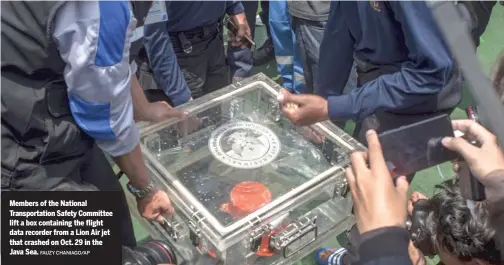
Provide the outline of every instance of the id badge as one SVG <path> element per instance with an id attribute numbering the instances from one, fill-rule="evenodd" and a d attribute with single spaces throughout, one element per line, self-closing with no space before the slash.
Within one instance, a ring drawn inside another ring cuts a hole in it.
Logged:
<path id="1" fill-rule="evenodd" d="M 154 1 L 152 7 L 151 7 L 145 20 L 144 25 L 148 25 L 157 23 L 162 22 L 166 22 L 168 19 L 166 8 L 166 5 L 164 1 Z"/>

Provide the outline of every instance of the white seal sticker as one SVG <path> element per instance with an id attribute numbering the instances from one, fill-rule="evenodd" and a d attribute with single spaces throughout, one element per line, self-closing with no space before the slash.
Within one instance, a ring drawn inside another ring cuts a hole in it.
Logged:
<path id="1" fill-rule="evenodd" d="M 225 164 L 237 168 L 249 169 L 258 168 L 268 164 L 276 159 L 280 152 L 280 141 L 273 131 L 262 125 L 250 122 L 240 122 L 227 123 L 221 126 L 212 132 L 209 141 L 209 148 L 212 154 L 216 159 Z"/>
<path id="2" fill-rule="evenodd" d="M 147 16 L 145 20 L 144 25 L 154 24 L 157 23 L 162 22 L 166 22 L 168 19 L 165 2 L 163 1 L 154 1 L 152 7 L 151 7 Z"/>

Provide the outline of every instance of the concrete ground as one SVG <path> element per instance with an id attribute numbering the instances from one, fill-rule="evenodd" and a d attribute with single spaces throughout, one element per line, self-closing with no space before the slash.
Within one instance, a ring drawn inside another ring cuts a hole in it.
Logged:
<path id="1" fill-rule="evenodd" d="M 504 31 L 501 29 L 504 24 L 504 6 L 498 5 L 494 8 L 490 23 L 486 31 L 482 38 L 482 42 L 478 50 L 478 56 L 484 68 L 487 73 L 496 60 L 498 55 L 504 48 Z M 427 169 L 418 173 L 412 183 L 410 188 L 410 192 L 414 191 L 418 191 L 428 195 L 432 195 L 434 186 L 439 183 L 445 178 L 453 176 L 450 164 L 444 164 L 440 166 Z M 458 119 L 465 118 L 465 114 L 463 110 L 466 106 L 472 103 L 472 98 L 467 90 L 459 107 L 452 115 L 452 119 Z M 254 69 L 255 72 L 262 72 L 274 79 L 278 80 L 279 76 L 277 72 L 275 62 Z M 136 220 L 133 219 L 136 237 L 140 241 L 144 240 L 149 236 Z M 322 245 L 336 247 L 341 245 L 345 245 L 345 237 L 341 235 L 339 236 L 335 235 L 333 239 Z M 264 26 L 256 29 L 257 35 L 255 40 L 258 47 L 263 43 L 265 36 Z M 311 254 L 301 261 L 296 264 L 301 265 L 316 264 Z M 348 124 L 345 129 L 349 132 L 353 131 L 353 124 Z M 435 260 L 428 262 L 435 265 Z"/>

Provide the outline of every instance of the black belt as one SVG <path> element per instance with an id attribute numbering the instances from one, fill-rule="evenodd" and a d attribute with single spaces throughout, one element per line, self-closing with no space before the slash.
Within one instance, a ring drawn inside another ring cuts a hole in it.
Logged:
<path id="1" fill-rule="evenodd" d="M 219 22 L 216 22 L 208 26 L 204 26 L 185 31 L 173 32 L 169 32 L 170 38 L 175 51 L 182 49 L 185 53 L 191 53 L 193 44 L 213 38 L 216 34 L 220 33 L 221 24 L 219 19 Z"/>

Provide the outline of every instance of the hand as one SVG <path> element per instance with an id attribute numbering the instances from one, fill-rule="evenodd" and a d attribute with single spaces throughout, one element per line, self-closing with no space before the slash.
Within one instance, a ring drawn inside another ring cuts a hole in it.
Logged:
<path id="1" fill-rule="evenodd" d="M 414 265 L 422 265 L 426 264 L 425 258 L 423 253 L 422 253 L 420 249 L 416 248 L 411 240 L 410 240 L 408 248 L 409 256 L 413 264 Z M 411 195 L 408 204 L 407 210 L 410 217 L 413 213 L 413 208 L 414 210 L 413 204 L 419 200 L 424 199 L 428 199 L 428 197 L 427 197 L 421 193 L 414 191 Z"/>
<path id="2" fill-rule="evenodd" d="M 498 144 L 496 137 L 476 122 L 469 120 L 457 120 L 452 122 L 453 129 L 461 131 L 471 139 L 477 140 L 480 143 L 481 147 L 474 146 L 461 137 L 454 138 L 452 137 L 445 137 L 442 141 L 442 143 L 445 147 L 462 155 L 464 159 L 468 164 L 473 174 L 484 184 L 487 176 L 496 171 L 504 170 L 504 156 Z M 457 166 L 453 166 L 455 170 L 458 170 Z"/>
<path id="3" fill-rule="evenodd" d="M 188 116 L 186 112 L 186 118 L 178 123 L 177 126 L 179 133 L 180 137 L 185 137 L 197 130 L 201 126 L 202 122 L 198 117 L 194 116 Z"/>
<path id="4" fill-rule="evenodd" d="M 159 122 L 175 117 L 182 117 L 185 115 L 182 111 L 175 109 L 172 107 L 167 103 L 163 101 L 158 101 L 160 102 L 149 103 L 146 117 L 142 117 L 144 118 L 141 120 L 152 122 Z"/>
<path id="5" fill-rule="evenodd" d="M 416 248 L 411 240 L 410 239 L 408 249 L 408 253 L 413 265 L 425 265 L 426 263 L 426 261 L 424 255 L 421 251 L 420 249 Z"/>
<path id="6" fill-rule="evenodd" d="M 229 42 L 232 47 L 241 47 L 242 49 L 251 48 L 245 37 L 246 36 L 250 39 L 252 39 L 251 35 L 251 31 L 249 26 L 244 12 L 238 14 L 230 16 L 230 20 L 235 24 L 238 29 L 236 36 L 233 32 L 229 31 L 228 32 L 228 36 Z"/>
<path id="7" fill-rule="evenodd" d="M 408 202 L 407 210 L 409 215 L 412 216 L 414 208 L 413 205 L 419 200 L 425 199 L 426 201 L 428 198 L 428 197 L 416 191 L 412 193 Z"/>
<path id="8" fill-rule="evenodd" d="M 329 119 L 328 114 L 328 110 L 327 101 L 323 98 L 319 96 L 313 95 L 294 95 L 290 93 L 284 89 L 280 91 L 277 100 L 281 106 L 281 110 L 294 124 L 303 126 L 312 124 Z"/>
<path id="9" fill-rule="evenodd" d="M 351 155 L 351 168 L 346 168 L 346 175 L 352 194 L 357 222 L 357 226 L 361 234 L 370 231 L 386 227 L 405 227 L 407 216 L 406 206 L 407 200 L 408 182 L 404 176 L 398 177 L 395 185 L 385 162 L 378 137 L 375 131 L 370 130 L 366 134 L 369 152 L 356 152 Z M 368 160 L 370 167 L 367 166 Z"/>
<path id="10" fill-rule="evenodd" d="M 165 192 L 160 190 L 154 189 L 150 194 L 145 197 L 141 199 L 137 200 L 137 206 L 140 213 L 145 219 L 152 221 L 156 221 L 162 224 L 166 221 L 163 215 L 170 215 L 170 216 L 174 214 L 174 210 L 170 200 Z"/>

